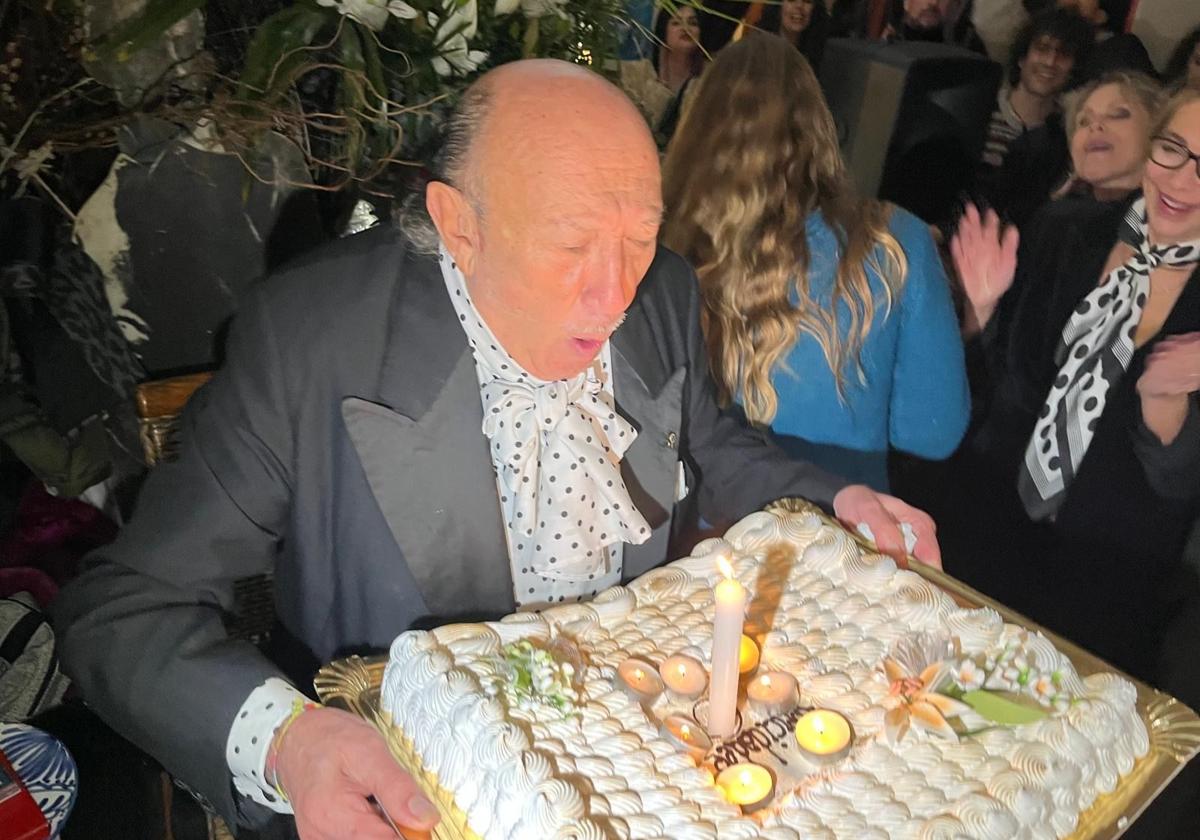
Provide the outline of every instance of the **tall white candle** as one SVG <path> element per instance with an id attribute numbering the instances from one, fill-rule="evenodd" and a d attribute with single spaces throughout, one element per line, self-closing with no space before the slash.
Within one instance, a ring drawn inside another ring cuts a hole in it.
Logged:
<path id="1" fill-rule="evenodd" d="M 736 724 L 736 709 L 739 675 L 739 655 L 747 596 L 744 588 L 733 576 L 733 571 L 727 559 L 723 556 L 718 558 L 718 564 L 726 578 L 715 588 L 715 615 L 712 640 L 712 658 L 708 718 L 709 733 L 714 737 L 723 738 L 733 735 Z"/>

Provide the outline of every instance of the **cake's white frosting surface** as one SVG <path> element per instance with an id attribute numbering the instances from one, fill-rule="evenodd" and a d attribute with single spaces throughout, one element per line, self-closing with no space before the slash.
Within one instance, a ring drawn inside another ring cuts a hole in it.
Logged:
<path id="1" fill-rule="evenodd" d="M 441 786 L 452 792 L 473 830 L 486 840 L 584 840 L 652 838 L 679 840 L 862 838 L 1053 838 L 1068 835 L 1097 796 L 1111 791 L 1149 748 L 1149 736 L 1136 710 L 1134 686 L 1114 674 L 1081 677 L 1045 637 L 1025 634 L 989 609 L 963 609 L 927 581 L 883 556 L 864 552 L 845 533 L 808 514 L 758 513 L 743 519 L 721 539 L 702 542 L 690 556 L 598 595 L 595 601 L 511 616 L 499 622 L 408 632 L 394 640 L 382 688 L 382 707 L 410 740 Z M 679 652 L 709 663 L 718 553 L 732 555 L 735 574 L 750 594 L 747 628 L 763 639 L 762 667 L 787 671 L 798 679 L 802 705 L 835 709 L 851 720 L 856 740 L 848 757 L 836 765 L 805 770 L 801 780 L 778 792 L 770 806 L 747 816 L 725 800 L 710 771 L 676 748 L 658 728 L 666 695 L 648 712 L 614 684 L 617 664 L 634 655 L 656 663 Z M 955 639 L 963 655 L 980 656 L 1020 640 L 1029 666 L 1057 676 L 1059 688 L 1075 698 L 1064 710 L 1029 724 L 989 728 L 970 712 L 963 719 L 979 731 L 956 742 L 913 730 L 895 744 L 883 736 L 889 686 L 880 664 L 898 640 L 926 631 Z M 492 696 L 503 646 L 524 639 L 545 643 L 557 637 L 571 638 L 584 657 L 576 714 L 566 717 L 550 707 L 507 707 L 501 695 Z"/>

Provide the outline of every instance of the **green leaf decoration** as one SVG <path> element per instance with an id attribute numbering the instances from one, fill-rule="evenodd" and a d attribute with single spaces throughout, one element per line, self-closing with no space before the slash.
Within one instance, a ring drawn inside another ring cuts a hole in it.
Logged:
<path id="1" fill-rule="evenodd" d="M 269 99 L 291 84 L 294 72 L 308 60 L 307 50 L 321 30 L 327 26 L 335 25 L 339 16 L 333 7 L 322 7 L 295 5 L 281 10 L 268 18 L 259 26 L 248 49 L 244 68 L 240 78 L 238 97 L 244 99 Z"/>
<path id="2" fill-rule="evenodd" d="M 206 0 L 151 0 L 141 13 L 119 24 L 103 36 L 91 51 L 97 60 L 125 62 L 136 52 L 157 42 L 169 28 L 195 10 L 206 5 Z"/>
<path id="3" fill-rule="evenodd" d="M 961 700 L 983 717 L 992 722 L 1008 726 L 1014 726 L 1038 721 L 1047 717 L 1048 711 L 1030 700 L 1012 694 L 985 690 L 976 690 L 963 693 Z"/>

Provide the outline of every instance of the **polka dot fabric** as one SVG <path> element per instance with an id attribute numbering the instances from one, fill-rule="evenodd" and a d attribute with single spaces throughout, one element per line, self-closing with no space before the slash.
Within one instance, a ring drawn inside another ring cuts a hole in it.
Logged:
<path id="1" fill-rule="evenodd" d="M 267 754 L 275 731 L 290 715 L 293 701 L 307 702 L 308 698 L 288 683 L 278 678 L 270 678 L 252 692 L 236 714 L 226 743 L 226 758 L 236 790 L 242 794 L 278 813 L 293 813 L 291 804 L 280 799 L 273 786 L 266 781 L 264 771 Z"/>
<path id="2" fill-rule="evenodd" d="M 600 587 L 587 585 L 612 574 L 607 547 L 617 543 L 640 544 L 650 537 L 650 527 L 634 506 L 618 469 L 622 457 L 637 433 L 616 411 L 612 398 L 593 369 L 570 379 L 546 382 L 524 371 L 499 344 L 474 307 L 461 272 L 443 248 L 439 262 L 450 297 L 472 350 L 481 387 L 484 416 L 482 431 L 489 441 L 514 568 L 522 576 L 534 575 L 544 584 L 562 580 L 584 597 Z M 520 603 L 538 592 L 527 593 L 515 573 L 516 594 Z"/>
<path id="3" fill-rule="evenodd" d="M 1131 205 L 1121 229 L 1121 240 L 1135 248 L 1133 256 L 1110 272 L 1076 307 L 1064 329 L 1056 361 L 1060 367 L 1028 443 L 1018 486 L 1025 509 L 1035 521 L 1053 517 L 1087 450 L 1104 407 L 1108 390 L 1126 372 L 1135 352 L 1135 336 L 1149 292 L 1151 272 L 1160 265 L 1184 266 L 1200 262 L 1200 241 L 1158 246 L 1149 243 L 1144 198 Z"/>

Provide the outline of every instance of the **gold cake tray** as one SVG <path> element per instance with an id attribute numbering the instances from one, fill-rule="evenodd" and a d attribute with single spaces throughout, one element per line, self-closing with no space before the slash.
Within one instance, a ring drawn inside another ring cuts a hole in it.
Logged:
<path id="1" fill-rule="evenodd" d="M 1186 765 L 1200 753 L 1200 716 L 1182 702 L 1116 669 L 1094 655 L 943 572 L 910 558 L 909 568 L 946 592 L 959 606 L 967 608 L 991 607 L 1007 622 L 1044 633 L 1071 662 L 1081 677 L 1105 671 L 1119 674 L 1136 686 L 1138 710 L 1150 735 L 1150 749 L 1119 782 L 1114 792 L 1098 797 L 1091 807 L 1080 815 L 1078 825 L 1068 840 L 1112 840 L 1121 836 Z M 396 731 L 380 707 L 380 692 L 387 656 L 365 657 L 354 656 L 324 665 L 313 681 L 322 702 L 348 710 L 376 726 L 387 739 L 392 752 L 402 766 L 410 773 L 442 813 L 442 823 L 431 833 L 409 832 L 404 836 L 410 840 L 480 840 L 466 825 L 465 814 L 454 804 L 452 794 L 439 786 L 435 775 L 425 770 L 409 740 Z M 835 528 L 843 526 L 809 503 L 801 500 L 785 500 L 768 507 L 767 511 L 813 512 Z M 874 545 L 857 534 L 843 529 L 865 548 L 875 551 Z"/>

